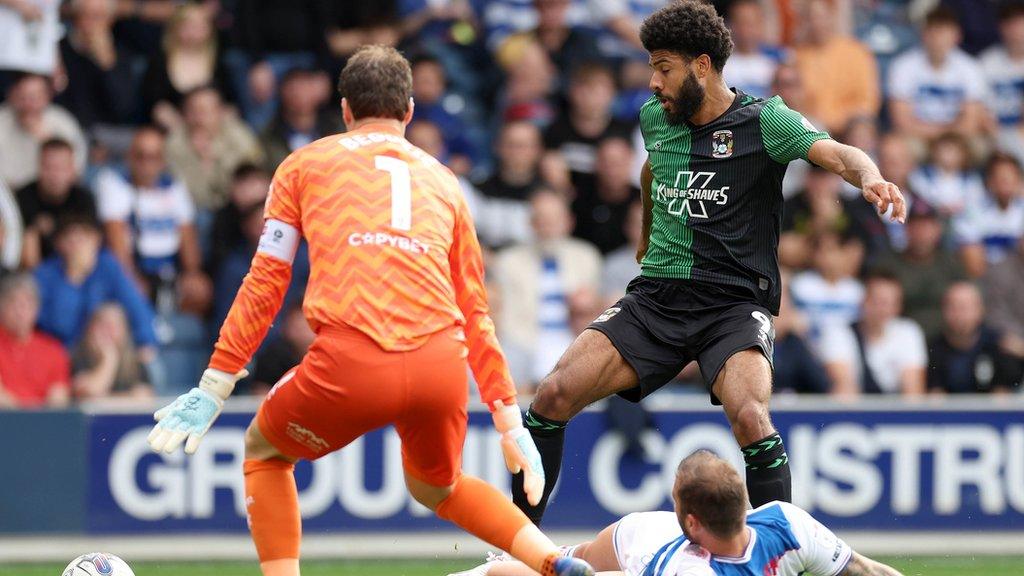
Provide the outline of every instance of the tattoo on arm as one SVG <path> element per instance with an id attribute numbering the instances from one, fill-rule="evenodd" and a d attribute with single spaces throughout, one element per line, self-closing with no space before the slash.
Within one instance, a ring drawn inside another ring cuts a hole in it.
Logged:
<path id="1" fill-rule="evenodd" d="M 858 553 L 854 553 L 852 558 L 841 576 L 903 576 L 900 572 L 888 566 L 870 559 Z"/>

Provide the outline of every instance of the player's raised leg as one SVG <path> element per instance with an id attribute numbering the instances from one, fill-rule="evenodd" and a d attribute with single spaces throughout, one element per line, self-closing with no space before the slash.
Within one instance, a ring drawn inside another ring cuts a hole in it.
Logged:
<path id="1" fill-rule="evenodd" d="M 462 341 L 456 336 L 462 331 L 454 329 L 435 334 L 419 349 L 404 353 L 407 365 L 416 369 L 408 377 L 407 401 L 402 416 L 394 423 L 402 442 L 402 452 L 407 486 L 415 499 L 435 512 L 441 518 L 450 521 L 479 538 L 511 554 L 544 576 L 582 576 L 594 573 L 585 562 L 560 557 L 556 546 L 500 491 L 480 479 L 461 473 L 461 458 L 467 423 L 467 380 Z"/>
<path id="2" fill-rule="evenodd" d="M 525 415 L 525 423 L 541 455 L 546 481 L 542 498 L 537 505 L 531 505 L 527 500 L 523 485 L 523 474 L 516 474 L 513 479 L 513 500 L 535 524 L 539 524 L 546 508 L 548 500 L 560 473 L 566 426 L 569 420 L 587 406 L 614 393 L 637 386 L 637 375 L 604 333 L 589 328 L 582 333 L 562 356 L 550 374 L 542 381 L 532 405 Z"/>
<path id="3" fill-rule="evenodd" d="M 494 546 L 506 551 L 521 562 L 530 573 L 539 573 L 543 576 L 586 576 L 594 573 L 586 563 L 562 555 L 557 546 L 510 501 L 498 490 L 480 479 L 462 474 L 452 485 L 443 487 L 433 486 L 416 478 L 407 472 L 406 481 L 410 492 L 417 501 L 435 511 L 439 518 L 451 521 L 463 529 Z"/>
<path id="4" fill-rule="evenodd" d="M 746 465 L 746 482 L 750 503 L 755 507 L 774 500 L 791 501 L 791 479 L 788 457 L 781 437 L 772 424 L 769 415 L 769 404 L 772 382 L 771 367 L 762 350 L 751 348 L 732 354 L 719 372 L 711 390 L 722 403 L 736 439 L 743 452 Z"/>
<path id="5" fill-rule="evenodd" d="M 560 553 L 564 556 L 582 559 L 590 564 L 598 574 L 618 573 L 621 569 L 616 553 L 614 536 L 618 521 L 602 529 L 592 541 L 588 541 L 572 546 L 563 546 Z M 536 572 L 521 562 L 509 560 L 495 559 L 466 571 L 455 573 L 448 576 L 536 576 Z"/>

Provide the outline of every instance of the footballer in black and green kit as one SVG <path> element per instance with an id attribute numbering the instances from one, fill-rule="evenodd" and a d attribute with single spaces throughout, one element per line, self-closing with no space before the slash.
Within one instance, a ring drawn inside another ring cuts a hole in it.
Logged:
<path id="1" fill-rule="evenodd" d="M 540 452 L 547 477 L 544 496 L 538 506 L 528 505 L 519 476 L 513 479 L 513 500 L 538 524 L 560 470 L 565 427 L 570 418 L 591 403 L 615 393 L 636 402 L 665 384 L 693 360 L 697 362 L 713 403 L 722 405 L 745 459 L 748 496 L 754 508 L 772 500 L 791 500 L 789 464 L 783 441 L 771 422 L 768 410 L 772 382 L 773 316 L 778 313 L 781 290 L 777 253 L 783 209 L 782 180 L 790 161 L 809 161 L 834 172 L 862 190 L 864 199 L 894 220 L 903 221 L 906 207 L 897 187 L 883 179 L 874 163 L 861 150 L 835 142 L 777 97 L 763 100 L 729 88 L 720 75 L 733 47 L 729 31 L 709 3 L 699 0 L 677 0 L 646 18 L 639 35 L 650 56 L 652 96 L 640 110 L 640 125 L 648 158 L 641 175 L 645 231 L 637 254 L 642 273 L 628 285 L 624 298 L 603 313 L 574 342 L 541 384 L 524 420 Z"/>

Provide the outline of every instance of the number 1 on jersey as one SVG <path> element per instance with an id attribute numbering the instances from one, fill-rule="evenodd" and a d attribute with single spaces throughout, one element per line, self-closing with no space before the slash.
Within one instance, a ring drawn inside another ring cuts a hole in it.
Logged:
<path id="1" fill-rule="evenodd" d="M 389 173 L 391 180 L 391 192 L 392 196 L 391 207 L 391 228 L 407 231 L 411 229 L 412 204 L 411 191 L 411 179 L 409 167 L 405 161 L 389 156 L 375 156 L 375 168 Z"/>

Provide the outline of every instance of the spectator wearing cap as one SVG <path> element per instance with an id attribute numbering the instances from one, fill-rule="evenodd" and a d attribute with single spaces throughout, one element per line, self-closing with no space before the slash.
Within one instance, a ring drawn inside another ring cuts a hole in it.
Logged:
<path id="1" fill-rule="evenodd" d="M 21 273 L 8 276 L 0 280 L 0 407 L 36 408 L 41 407 L 62 407 L 67 405 L 70 397 L 70 365 L 67 353 L 57 340 L 36 330 L 36 323 L 41 307 L 46 305 L 45 299 L 41 304 L 38 287 L 30 274 Z"/>
<path id="2" fill-rule="evenodd" d="M 115 257 L 102 247 L 102 234 L 99 224 L 88 215 L 72 214 L 60 220 L 54 239 L 55 254 L 38 265 L 34 273 L 40 287 L 42 311 L 38 321 L 40 329 L 57 338 L 71 350 L 80 342 L 91 316 L 105 303 L 114 302 L 120 305 L 127 315 L 133 341 L 140 349 L 140 355 L 148 360 L 155 356 L 157 341 L 153 324 L 155 316 L 153 310 Z"/>
<path id="3" fill-rule="evenodd" d="M 978 287 L 968 282 L 955 282 L 948 287 L 943 297 L 941 307 L 942 323 L 940 332 L 931 338 L 928 345 L 930 359 L 927 381 L 929 391 L 954 394 L 1004 392 L 1020 385 L 1021 364 L 1000 346 L 1000 334 L 984 322 L 985 305 Z"/>
<path id="4" fill-rule="evenodd" d="M 35 74 L 23 74 L 16 79 L 7 94 L 7 100 L 0 108 L 0 178 L 15 190 L 38 178 L 39 161 L 38 156 L 40 144 L 51 138 L 61 138 L 71 143 L 74 150 L 76 166 L 80 174 L 85 167 L 87 147 L 83 133 L 76 119 L 64 109 L 52 103 L 52 91 L 48 77 Z"/>
<path id="5" fill-rule="evenodd" d="M 942 249 L 943 223 L 938 212 L 926 201 L 918 198 L 911 203 L 905 228 L 906 236 L 906 246 L 902 251 L 889 257 L 883 265 L 887 270 L 892 270 L 900 283 L 904 294 L 904 314 L 919 323 L 928 338 L 936 335 L 942 327 L 942 300 L 949 286 L 955 282 L 966 279 L 966 272 L 956 255 Z"/>
<path id="6" fill-rule="evenodd" d="M 799 44 L 794 51 L 795 65 L 800 69 L 808 99 L 807 110 L 810 115 L 823 121 L 825 129 L 837 132 L 843 130 L 852 117 L 860 115 L 877 115 L 881 104 L 881 97 L 877 65 L 873 56 L 867 47 L 851 36 L 840 33 L 837 25 L 836 10 L 828 0 L 812 0 L 806 3 L 806 28 L 805 41 Z"/>
<path id="7" fill-rule="evenodd" d="M 901 317 L 902 301 L 902 289 L 897 278 L 890 273 L 881 270 L 869 274 L 865 280 L 865 295 L 860 319 L 852 323 L 837 323 L 829 326 L 824 334 L 820 348 L 820 353 L 833 383 L 832 393 L 838 397 L 849 398 L 865 394 L 886 394 L 916 396 L 925 392 L 926 370 L 928 360 L 925 339 L 920 327 L 912 320 Z"/>
<path id="8" fill-rule="evenodd" d="M 77 184 L 78 175 L 74 160 L 74 153 L 69 142 L 61 139 L 49 139 L 41 145 L 39 156 L 39 178 L 16 192 L 16 196 L 24 226 L 22 249 L 22 266 L 31 269 L 53 253 L 53 237 L 57 221 L 66 215 L 77 214 L 96 217 L 96 206 L 91 191 Z"/>
<path id="9" fill-rule="evenodd" d="M 996 153 L 990 157 L 985 170 L 985 183 L 988 193 L 968 199 L 966 207 L 953 221 L 953 228 L 967 274 L 975 278 L 983 276 L 986 268 L 1003 260 L 1013 251 L 1024 234 L 1024 176 L 1021 166 L 1015 158 L 1003 153 Z"/>
<path id="10" fill-rule="evenodd" d="M 895 60 L 890 69 L 888 82 L 890 114 L 895 128 L 918 140 L 929 141 L 951 130 L 969 138 L 978 137 L 983 127 L 983 103 L 987 95 L 987 84 L 981 69 L 973 58 L 958 48 L 961 38 L 960 24 L 955 14 L 945 7 L 938 7 L 927 15 L 922 33 L 922 46 L 908 51 Z"/>
<path id="11" fill-rule="evenodd" d="M 132 75 L 131 59 L 115 42 L 113 30 L 117 7 L 116 3 L 109 0 L 74 0 L 70 2 L 71 14 L 71 28 L 59 45 L 64 70 L 67 76 L 67 87 L 57 95 L 57 102 L 66 107 L 87 130 L 97 124 L 116 125 L 130 122 L 135 112 L 136 101 L 135 80 Z"/>

